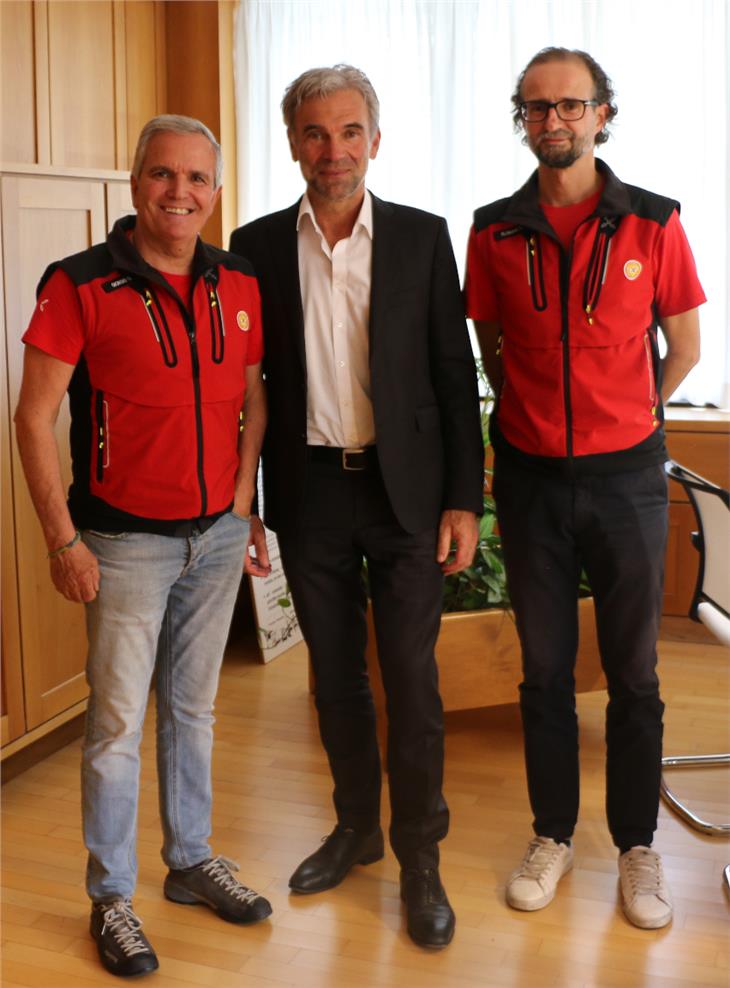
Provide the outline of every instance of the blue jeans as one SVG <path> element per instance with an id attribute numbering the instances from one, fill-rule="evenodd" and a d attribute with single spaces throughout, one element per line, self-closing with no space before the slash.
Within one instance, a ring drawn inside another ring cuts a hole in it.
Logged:
<path id="1" fill-rule="evenodd" d="M 82 806 L 85 844 L 88 850 L 87 891 L 93 901 L 132 896 L 137 881 L 136 834 L 140 763 L 139 750 L 151 681 L 155 673 L 157 716 L 157 757 L 160 809 L 164 836 L 162 856 L 169 868 L 182 869 L 210 857 L 211 771 L 213 708 L 220 668 L 241 575 L 249 531 L 249 522 L 228 512 L 204 533 L 181 538 L 141 533 L 106 534 L 84 530 L 83 541 L 98 558 L 101 576 L 99 596 L 86 609 L 89 646 L 87 677 L 90 688 L 82 762 Z"/>

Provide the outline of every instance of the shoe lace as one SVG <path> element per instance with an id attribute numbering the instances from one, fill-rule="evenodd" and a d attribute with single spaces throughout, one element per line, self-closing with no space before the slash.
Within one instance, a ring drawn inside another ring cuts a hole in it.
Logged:
<path id="1" fill-rule="evenodd" d="M 426 901 L 432 902 L 440 900 L 441 895 L 441 886 L 438 872 L 434 869 L 424 869 L 422 873 L 424 880 L 424 889 Z"/>
<path id="2" fill-rule="evenodd" d="M 238 863 L 223 856 L 217 856 L 202 866 L 202 870 L 222 888 L 228 895 L 237 900 L 250 904 L 259 898 L 259 894 L 240 883 L 235 877 L 233 872 L 238 871 L 240 867 Z"/>
<path id="3" fill-rule="evenodd" d="M 519 876 L 538 880 L 550 869 L 562 852 L 561 846 L 553 841 L 542 838 L 536 837 L 530 843 L 519 869 Z"/>
<path id="4" fill-rule="evenodd" d="M 109 929 L 126 956 L 130 957 L 140 953 L 149 952 L 149 947 L 140 933 L 142 921 L 134 912 L 130 902 L 126 900 L 118 900 L 103 909 L 103 917 L 104 923 L 101 936 Z"/>
<path id="5" fill-rule="evenodd" d="M 425 903 L 441 902 L 443 899 L 443 888 L 441 884 L 438 870 L 429 868 L 423 869 L 414 868 L 404 872 L 404 878 L 407 884 L 411 880 L 415 880 L 420 882 L 420 893 Z"/>
<path id="6" fill-rule="evenodd" d="M 662 889 L 662 874 L 661 863 L 659 855 L 648 849 L 633 849 L 624 856 L 624 873 L 627 880 L 630 885 L 632 894 L 636 896 L 645 895 L 655 895 L 660 893 Z"/>

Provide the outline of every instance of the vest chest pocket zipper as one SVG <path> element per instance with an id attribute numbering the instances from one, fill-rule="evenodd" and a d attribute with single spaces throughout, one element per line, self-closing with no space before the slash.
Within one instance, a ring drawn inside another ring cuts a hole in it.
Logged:
<path id="1" fill-rule="evenodd" d="M 542 249 L 539 235 L 525 230 L 527 280 L 530 288 L 534 308 L 541 313 L 547 308 L 547 298 L 545 289 L 542 258 Z"/>
<path id="2" fill-rule="evenodd" d="M 655 428 L 660 424 L 657 418 L 657 397 L 653 358 L 651 341 L 648 333 L 644 333 L 644 346 L 646 357 L 649 388 L 649 395 L 650 409 L 652 417 L 652 424 Z"/>
<path id="3" fill-rule="evenodd" d="M 211 330 L 211 349 L 212 361 L 217 364 L 222 363 L 224 355 L 225 329 L 220 301 L 215 284 L 211 281 L 206 281 L 206 286 L 208 290 L 209 311 Z"/>
<path id="4" fill-rule="evenodd" d="M 138 290 L 149 319 L 156 339 L 160 347 L 165 365 L 169 368 L 177 366 L 178 360 L 172 336 L 164 311 L 157 298 L 148 288 L 142 288 Z"/>

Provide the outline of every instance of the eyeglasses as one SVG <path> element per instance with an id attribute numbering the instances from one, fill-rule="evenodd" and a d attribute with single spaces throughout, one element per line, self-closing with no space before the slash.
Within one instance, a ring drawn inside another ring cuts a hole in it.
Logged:
<path id="1" fill-rule="evenodd" d="M 546 119 L 550 110 L 554 108 L 561 121 L 576 121 L 583 118 L 587 106 L 599 106 L 598 101 L 594 99 L 586 100 L 567 98 L 553 102 L 534 100 L 527 101 L 520 104 L 519 111 L 522 118 L 525 122 L 540 122 Z"/>

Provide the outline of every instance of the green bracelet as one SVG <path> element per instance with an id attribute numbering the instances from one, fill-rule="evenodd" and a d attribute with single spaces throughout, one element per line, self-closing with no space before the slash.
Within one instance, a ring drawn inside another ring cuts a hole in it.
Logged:
<path id="1" fill-rule="evenodd" d="M 55 558 L 74 547 L 81 539 L 81 533 L 77 529 L 73 537 L 68 543 L 48 552 L 48 558 L 50 559 Z"/>

